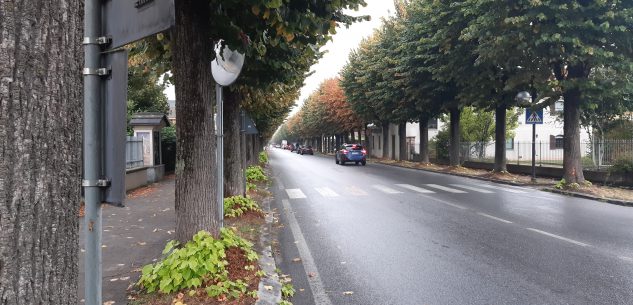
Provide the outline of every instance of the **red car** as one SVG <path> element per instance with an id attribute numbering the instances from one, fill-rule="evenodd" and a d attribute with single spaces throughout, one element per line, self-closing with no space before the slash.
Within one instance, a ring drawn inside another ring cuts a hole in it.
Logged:
<path id="1" fill-rule="evenodd" d="M 308 145 L 309 146 L 301 146 L 299 149 L 299 154 L 303 155 L 305 154 L 314 155 L 312 147 Z"/>
<path id="2" fill-rule="evenodd" d="M 335 160 L 336 164 L 340 164 L 343 165 L 347 162 L 355 162 L 356 165 L 361 164 L 364 166 L 366 165 L 366 159 L 367 151 L 359 144 L 343 144 L 340 150 L 336 151 L 335 156 Z"/>

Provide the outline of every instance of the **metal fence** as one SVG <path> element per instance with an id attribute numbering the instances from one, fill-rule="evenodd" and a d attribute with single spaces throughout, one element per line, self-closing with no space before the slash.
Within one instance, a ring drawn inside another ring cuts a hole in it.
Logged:
<path id="1" fill-rule="evenodd" d="M 143 147 L 143 138 L 139 137 L 127 136 L 126 139 L 126 169 L 130 169 L 144 166 Z"/>
<path id="2" fill-rule="evenodd" d="M 580 149 L 582 157 L 582 162 L 584 167 L 593 168 L 607 167 L 612 165 L 618 160 L 626 160 L 633 161 L 633 140 L 604 140 L 606 141 L 586 142 L 581 142 Z M 562 139 L 555 142 L 536 142 L 536 153 L 535 158 L 537 166 L 547 166 L 558 167 L 563 165 L 563 154 Z M 461 156 L 464 161 L 494 162 L 495 152 L 495 142 L 467 142 L 461 144 Z M 531 164 L 532 148 L 532 142 L 523 142 L 517 141 L 515 142 L 506 144 L 506 158 L 508 163 L 519 164 Z"/>

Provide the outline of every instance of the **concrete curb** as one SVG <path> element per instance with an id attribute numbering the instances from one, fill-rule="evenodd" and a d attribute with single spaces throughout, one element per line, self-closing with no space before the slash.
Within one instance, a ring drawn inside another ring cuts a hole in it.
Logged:
<path id="1" fill-rule="evenodd" d="M 267 212 L 265 217 L 266 223 L 260 237 L 260 245 L 263 249 L 258 262 L 261 269 L 266 273 L 265 277 L 261 279 L 258 289 L 258 299 L 254 305 L 277 305 L 281 300 L 281 288 L 282 286 L 279 280 L 279 277 L 276 271 L 276 266 L 271 246 L 271 240 L 270 235 L 272 230 L 273 216 L 270 206 L 271 198 L 266 198 L 262 204 L 262 208 Z"/>
<path id="2" fill-rule="evenodd" d="M 575 192 L 548 187 L 549 188 L 543 188 L 540 190 L 544 191 L 574 197 L 593 200 L 623 206 L 629 207 L 633 207 L 633 201 L 630 201 L 614 199 L 604 198 L 586 194 Z"/>

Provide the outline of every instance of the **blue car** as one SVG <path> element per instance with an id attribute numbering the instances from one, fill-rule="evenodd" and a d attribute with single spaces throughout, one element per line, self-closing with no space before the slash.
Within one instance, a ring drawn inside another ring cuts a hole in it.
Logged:
<path id="1" fill-rule="evenodd" d="M 356 165 L 361 164 L 364 166 L 366 165 L 366 157 L 367 153 L 365 149 L 361 145 L 357 144 L 343 144 L 341 149 L 337 150 L 335 154 L 335 160 L 336 164 L 340 164 L 343 165 L 347 162 L 355 162 Z"/>

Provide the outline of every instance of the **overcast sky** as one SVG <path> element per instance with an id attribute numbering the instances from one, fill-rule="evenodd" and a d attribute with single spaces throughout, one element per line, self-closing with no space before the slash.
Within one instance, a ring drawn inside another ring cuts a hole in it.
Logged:
<path id="1" fill-rule="evenodd" d="M 311 92 L 318 88 L 319 84 L 325 79 L 337 76 L 347 61 L 349 52 L 358 46 L 362 39 L 369 36 L 381 23 L 381 18 L 394 14 L 394 5 L 392 0 L 366 0 L 368 5 L 357 12 L 351 12 L 350 15 L 371 15 L 371 21 L 354 24 L 348 28 L 342 27 L 337 28 L 337 33 L 327 45 L 322 48 L 328 52 L 310 69 L 315 73 L 305 80 L 304 86 L 301 90 L 301 95 L 296 105 L 299 105 L 309 96 Z M 164 91 L 170 100 L 175 100 L 174 87 L 169 87 Z M 297 107 L 293 112 L 297 110 Z"/>

